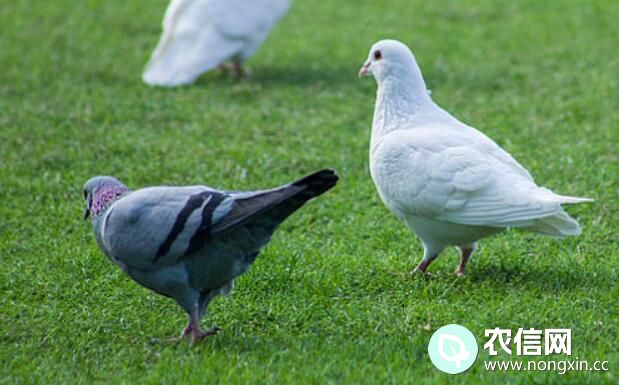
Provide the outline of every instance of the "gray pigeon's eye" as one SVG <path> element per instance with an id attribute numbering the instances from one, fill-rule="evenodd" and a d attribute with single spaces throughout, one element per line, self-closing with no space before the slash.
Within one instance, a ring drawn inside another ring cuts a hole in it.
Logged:
<path id="1" fill-rule="evenodd" d="M 376 50 L 373 55 L 375 60 L 380 60 L 382 58 L 382 54 L 380 50 Z"/>

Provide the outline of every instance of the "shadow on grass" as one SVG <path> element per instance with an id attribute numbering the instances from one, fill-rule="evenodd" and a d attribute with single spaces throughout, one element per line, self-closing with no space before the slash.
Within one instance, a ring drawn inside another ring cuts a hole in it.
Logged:
<path id="1" fill-rule="evenodd" d="M 357 80 L 357 74 L 355 68 L 334 68 L 312 67 L 305 65 L 286 67 L 252 67 L 251 65 L 248 67 L 252 72 L 251 76 L 244 78 L 234 78 L 218 70 L 211 71 L 200 76 L 197 81 L 193 84 L 193 87 L 204 87 L 210 85 L 226 85 L 245 82 L 266 86 L 271 84 L 294 86 L 323 85 L 341 85 L 353 83 Z"/>
<path id="2" fill-rule="evenodd" d="M 297 65 L 293 64 L 285 67 L 265 66 L 247 66 L 253 73 L 243 78 L 234 77 L 218 69 L 211 70 L 203 74 L 192 84 L 175 87 L 166 87 L 150 86 L 142 81 L 142 68 L 131 74 L 117 72 L 106 69 L 92 69 L 84 70 L 80 75 L 82 84 L 112 87 L 124 87 L 131 86 L 146 92 L 152 90 L 161 90 L 167 92 L 178 92 L 184 90 L 196 90 L 211 87 L 227 87 L 244 84 L 262 86 L 297 86 L 301 87 L 314 86 L 342 86 L 356 83 L 358 79 L 355 67 L 345 68 L 314 66 L 303 64 Z M 373 82 L 361 82 L 370 85 L 374 86 Z"/>
<path id="3" fill-rule="evenodd" d="M 330 85 L 347 84 L 355 82 L 358 78 L 355 68 L 334 68 L 332 67 L 327 69 L 322 67 L 310 68 L 303 66 L 280 68 L 276 67 L 262 68 L 255 76 L 256 81 L 263 83 L 270 83 L 294 85 L 306 85 L 326 83 Z"/>
<path id="4" fill-rule="evenodd" d="M 483 265 L 478 265 L 474 270 L 469 272 L 468 278 L 471 282 L 500 287 L 510 286 L 525 289 L 535 288 L 556 291 L 580 291 L 587 287 L 603 287 L 608 286 L 612 279 L 606 272 L 600 271 L 593 274 L 589 271 L 584 271 L 575 263 L 573 268 L 562 266 L 535 266 L 527 265 L 526 261 L 517 264 Z"/>

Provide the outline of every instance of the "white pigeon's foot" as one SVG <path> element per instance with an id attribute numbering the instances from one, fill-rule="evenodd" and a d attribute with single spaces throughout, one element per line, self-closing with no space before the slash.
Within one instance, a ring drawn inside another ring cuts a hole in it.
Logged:
<path id="1" fill-rule="evenodd" d="M 229 73 L 231 72 L 233 68 L 233 64 L 231 63 L 223 63 L 218 66 L 218 69 L 222 71 L 222 72 Z"/>
<path id="2" fill-rule="evenodd" d="M 461 246 L 459 247 L 461 251 L 461 260 L 458 266 L 455 271 L 455 274 L 459 277 L 465 276 L 464 275 L 464 271 L 470 257 L 473 253 L 477 245 L 473 244 L 471 245 L 465 246 Z"/>
<path id="3" fill-rule="evenodd" d="M 424 259 L 419 263 L 411 273 L 412 276 L 418 275 L 425 276 L 429 275 L 429 273 L 426 273 L 427 268 L 431 262 L 431 260 L 426 260 Z"/>
<path id="4" fill-rule="evenodd" d="M 229 63 L 223 63 L 218 66 L 219 69 L 227 73 L 231 76 L 237 78 L 250 77 L 252 73 L 248 68 L 243 68 L 242 64 L 237 62 L 231 62 Z"/>
<path id="5" fill-rule="evenodd" d="M 252 70 L 246 67 L 242 67 L 240 65 L 236 73 L 238 77 L 246 78 L 250 78 L 251 77 L 253 73 Z"/>

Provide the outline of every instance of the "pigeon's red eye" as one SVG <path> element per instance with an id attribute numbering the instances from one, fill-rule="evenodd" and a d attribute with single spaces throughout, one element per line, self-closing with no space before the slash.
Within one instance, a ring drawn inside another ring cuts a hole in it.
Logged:
<path id="1" fill-rule="evenodd" d="M 382 58 L 382 54 L 380 50 L 375 50 L 373 56 L 374 54 L 374 59 L 376 60 L 380 60 Z"/>

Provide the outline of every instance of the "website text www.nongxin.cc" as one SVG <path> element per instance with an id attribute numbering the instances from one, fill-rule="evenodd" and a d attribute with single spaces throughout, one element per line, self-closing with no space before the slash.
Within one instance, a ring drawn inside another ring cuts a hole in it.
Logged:
<path id="1" fill-rule="evenodd" d="M 506 361 L 484 361 L 484 366 L 487 371 L 551 371 L 556 372 L 561 375 L 571 371 L 608 371 L 608 365 L 609 361 L 601 361 L 597 360 L 592 363 L 584 360 L 578 360 L 577 358 L 574 360 L 552 360 L 530 361 L 514 361 L 510 360 Z"/>

